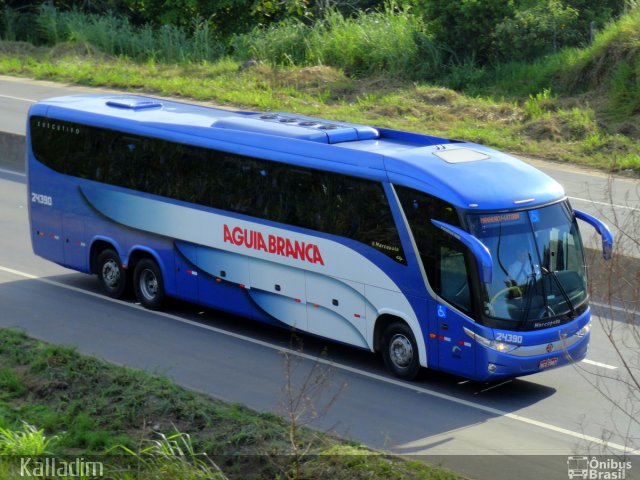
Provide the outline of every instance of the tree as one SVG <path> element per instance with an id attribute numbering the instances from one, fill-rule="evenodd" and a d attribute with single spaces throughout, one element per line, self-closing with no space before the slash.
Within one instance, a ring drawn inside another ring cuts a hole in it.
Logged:
<path id="1" fill-rule="evenodd" d="M 505 19 L 497 25 L 494 33 L 496 53 L 500 60 L 507 60 L 528 61 L 547 54 L 557 52 L 561 47 L 578 45 L 583 39 L 578 20 L 580 15 L 577 9 L 565 5 L 559 0 L 547 0 L 536 4 L 530 8 L 516 10 L 513 16 Z"/>
<path id="2" fill-rule="evenodd" d="M 612 261 L 601 264 L 603 271 L 591 278 L 593 285 L 591 291 L 594 319 L 600 326 L 617 357 L 618 370 L 601 370 L 596 375 L 582 367 L 578 367 L 581 374 L 610 405 L 618 420 L 612 424 L 617 431 L 601 433 L 605 439 L 613 433 L 618 434 L 626 440 L 625 446 L 631 450 L 640 449 L 640 211 L 640 189 L 636 189 L 635 198 L 628 198 L 622 215 L 611 197 L 613 178 L 609 187 L 611 207 L 603 207 L 600 215 L 611 225 L 616 236 Z"/>
<path id="3" fill-rule="evenodd" d="M 501 23 L 504 19 L 512 16 L 514 11 L 514 0 L 427 0 L 416 2 L 416 9 L 423 13 L 429 30 L 434 36 L 435 42 L 440 44 L 449 54 L 450 60 L 456 63 L 463 63 L 469 60 L 474 61 L 481 65 L 488 64 L 494 57 L 493 33 L 497 24 Z"/>

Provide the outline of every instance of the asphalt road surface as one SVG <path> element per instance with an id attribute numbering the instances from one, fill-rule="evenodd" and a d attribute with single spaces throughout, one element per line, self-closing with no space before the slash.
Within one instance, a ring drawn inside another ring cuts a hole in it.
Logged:
<path id="1" fill-rule="evenodd" d="M 622 348 L 622 360 L 605 335 L 604 328 L 613 325 L 613 335 L 620 346 L 629 335 L 622 312 L 611 310 L 612 318 L 595 317 L 588 360 L 579 364 L 499 384 L 482 384 L 435 372 L 425 372 L 417 382 L 407 383 L 387 376 L 378 356 L 303 335 L 301 352 L 289 332 L 199 307 L 175 303 L 167 313 L 148 312 L 133 303 L 110 300 L 99 294 L 95 278 L 75 273 L 34 256 L 29 243 L 25 179 L 21 172 L 0 171 L 0 326 L 20 327 L 30 335 L 51 342 L 76 346 L 79 351 L 119 364 L 165 374 L 180 384 L 226 400 L 243 403 L 258 410 L 284 413 L 285 353 L 291 356 L 295 377 L 302 380 L 313 368 L 330 369 L 330 385 L 317 401 L 319 408 L 337 392 L 335 403 L 312 425 L 382 450 L 417 457 L 427 462 L 441 464 L 476 479 L 566 479 L 568 455 L 639 455 L 640 427 L 627 414 L 637 408 L 628 386 L 623 361 L 638 363 L 638 351 Z M 30 101 L 74 91 L 78 89 L 1 78 L 0 83 L 0 127 L 18 133 Z M 603 192 L 610 180 L 584 171 L 568 171 L 545 165 L 566 186 L 576 208 L 596 210 L 607 202 Z M 624 215 L 633 214 L 637 205 L 628 205 L 630 195 L 637 194 L 638 183 L 618 178 L 614 183 L 615 212 Z M 638 478 L 639 468 L 627 472 L 626 479 Z"/>

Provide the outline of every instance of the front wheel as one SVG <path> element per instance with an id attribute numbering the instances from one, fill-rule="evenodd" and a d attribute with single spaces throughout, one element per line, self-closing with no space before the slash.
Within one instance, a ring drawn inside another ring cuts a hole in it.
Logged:
<path id="1" fill-rule="evenodd" d="M 413 334 L 408 325 L 402 322 L 395 322 L 388 326 L 385 331 L 382 340 L 382 344 L 383 348 L 382 353 L 385 364 L 388 370 L 396 376 L 408 380 L 412 380 L 417 376 L 420 370 L 419 358 L 417 344 Z"/>
<path id="2" fill-rule="evenodd" d="M 125 293 L 127 282 L 127 277 L 126 272 L 122 265 L 119 255 L 113 249 L 104 249 L 98 256 L 96 261 L 98 278 L 101 287 L 107 296 L 117 299 L 122 298 Z"/>
<path id="3" fill-rule="evenodd" d="M 155 261 L 146 258 L 139 261 L 136 265 L 134 272 L 134 289 L 137 300 L 146 308 L 153 310 L 160 310 L 164 304 L 166 299 L 164 288 L 164 284 L 161 271 Z"/>

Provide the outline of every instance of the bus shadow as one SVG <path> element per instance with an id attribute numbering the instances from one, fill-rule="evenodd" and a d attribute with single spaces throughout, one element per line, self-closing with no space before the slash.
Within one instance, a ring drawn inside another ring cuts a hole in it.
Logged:
<path id="1" fill-rule="evenodd" d="M 259 343 L 263 342 L 282 349 L 297 350 L 305 355 L 300 361 L 311 365 L 315 356 L 327 362 L 338 383 L 347 385 L 325 416 L 312 422 L 312 427 L 367 443 L 375 448 L 388 448 L 387 442 L 396 445 L 409 444 L 419 438 L 432 437 L 483 423 L 491 418 L 522 409 L 542 401 L 557 393 L 555 388 L 524 378 L 496 384 L 472 382 L 449 374 L 424 370 L 416 382 L 400 382 L 386 373 L 380 356 L 313 336 L 276 327 L 179 301 L 171 301 L 166 312 L 185 320 L 231 333 L 235 343 L 245 337 Z M 145 311 L 136 311 L 127 306 L 134 300 L 122 303 L 105 302 L 94 277 L 75 273 L 47 277 L 41 280 L 22 280 L 0 283 L 0 301 L 3 305 L 16 304 L 15 308 L 7 310 L 0 325 L 21 327 L 28 334 L 53 343 L 74 344 L 74 329 L 78 328 L 102 337 L 89 353 L 113 361 L 118 351 L 124 351 L 123 341 L 135 345 L 134 341 L 141 342 L 136 357 L 144 369 L 167 352 L 154 350 L 160 342 L 155 336 L 167 338 L 180 332 L 192 336 L 185 340 L 176 339 L 176 352 L 188 352 L 187 359 L 195 351 L 210 362 L 216 362 L 216 348 L 207 347 L 225 340 L 213 331 L 194 332 L 192 328 L 185 328 L 170 317 L 155 318 Z M 238 383 L 236 391 L 245 393 L 246 385 L 258 380 L 269 369 L 271 383 L 262 404 L 254 398 L 226 397 L 230 400 L 276 411 L 285 380 L 282 376 L 282 359 L 269 354 L 267 362 L 257 360 L 254 368 L 215 380 L 208 371 L 205 378 L 196 378 L 195 389 L 204 390 L 200 385 L 215 385 L 219 382 Z M 407 422 L 406 413 L 415 409 L 431 412 L 423 418 L 411 420 L 412 425 L 402 429 L 397 429 L 397 422 Z M 424 445 L 419 448 L 405 447 L 404 454 L 424 452 Z M 180 360 L 164 359 L 170 365 Z M 395 405 L 393 411 L 386 410 L 389 404 Z M 174 377 L 181 384 L 190 384 Z M 110 350 L 116 353 L 102 354 Z M 51 315 L 51 324 L 46 318 Z"/>
<path id="2" fill-rule="evenodd" d="M 292 350 L 325 360 L 370 374 L 396 380 L 385 370 L 381 357 L 370 352 L 324 339 L 313 335 L 265 324 L 224 312 L 177 300 L 172 299 L 163 311 L 184 319 L 230 332 L 274 345 L 282 349 Z M 556 389 L 524 377 L 510 380 L 493 382 L 477 382 L 444 372 L 423 369 L 416 381 L 405 383 L 437 392 L 452 395 L 490 407 L 508 411 L 521 409 L 543 400 L 556 393 Z M 95 277 L 81 274 L 67 274 L 58 276 L 48 277 L 48 280 L 103 297 Z M 134 297 L 130 296 L 123 301 L 136 304 Z"/>

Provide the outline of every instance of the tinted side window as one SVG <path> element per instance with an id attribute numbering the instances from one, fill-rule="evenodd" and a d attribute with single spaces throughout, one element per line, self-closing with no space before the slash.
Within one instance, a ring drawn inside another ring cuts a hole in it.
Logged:
<path id="1" fill-rule="evenodd" d="M 470 281 L 465 259 L 465 250 L 462 244 L 435 226 L 430 220 L 434 219 L 439 220 L 455 226 L 460 226 L 459 218 L 454 207 L 440 199 L 419 191 L 404 187 L 396 186 L 395 188 L 411 230 L 431 288 L 441 297 L 468 314 L 471 310 Z"/>
<path id="2" fill-rule="evenodd" d="M 401 245 L 400 239 L 383 186 L 378 182 L 322 171 L 286 166 L 284 190 L 290 193 L 289 202 L 294 206 L 287 222 L 292 224 L 354 239 L 378 250 L 401 264 L 406 264 L 405 256 Z"/>
<path id="3" fill-rule="evenodd" d="M 354 239 L 374 248 L 400 263 L 406 264 L 400 240 L 382 184 L 372 181 L 335 173 L 301 167 L 146 137 L 38 117 L 31 117 L 32 146 L 37 159 L 52 169 L 62 173 L 171 198 L 257 217 Z"/>

